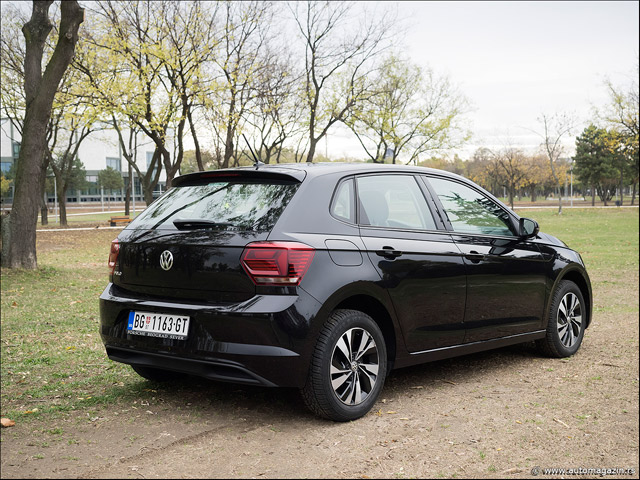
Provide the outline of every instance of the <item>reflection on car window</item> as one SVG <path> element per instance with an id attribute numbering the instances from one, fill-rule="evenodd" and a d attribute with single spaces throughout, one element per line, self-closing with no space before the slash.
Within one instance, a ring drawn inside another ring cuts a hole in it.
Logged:
<path id="1" fill-rule="evenodd" d="M 353 199 L 353 180 L 350 179 L 342 182 L 339 186 L 335 195 L 331 209 L 331 214 L 336 217 L 355 224 L 354 204 Z"/>
<path id="2" fill-rule="evenodd" d="M 214 182 L 204 185 L 182 186 L 174 188 L 151 205 L 131 223 L 131 228 L 160 229 L 174 229 L 173 221 L 177 219 L 206 220 L 218 223 L 226 229 L 235 230 L 267 231 L 271 229 L 297 189 L 298 184 L 287 184 L 228 182 Z"/>
<path id="3" fill-rule="evenodd" d="M 455 232 L 508 236 L 514 235 L 513 228 L 508 214 L 494 201 L 478 192 L 460 183 L 438 178 L 428 178 L 429 182 L 432 186 L 441 202 Z"/>
<path id="4" fill-rule="evenodd" d="M 357 178 L 358 194 L 361 207 L 360 224 L 396 228 L 435 230 L 435 223 L 422 193 L 413 176 L 399 175 L 376 175 Z"/>

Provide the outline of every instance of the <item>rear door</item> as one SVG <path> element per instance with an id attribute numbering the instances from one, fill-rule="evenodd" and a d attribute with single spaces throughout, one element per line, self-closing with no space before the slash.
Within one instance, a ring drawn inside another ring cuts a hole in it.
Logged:
<path id="1" fill-rule="evenodd" d="M 543 258 L 535 243 L 519 238 L 513 218 L 503 207 L 479 190 L 465 183 L 447 178 L 430 176 L 425 178 L 433 190 L 434 196 L 443 212 L 454 241 L 463 254 L 467 278 L 467 295 L 464 319 L 466 330 L 465 343 L 525 333 L 541 328 L 545 296 L 546 274 Z"/>
<path id="2" fill-rule="evenodd" d="M 360 234 L 369 257 L 381 276 L 382 285 L 389 293 L 403 332 L 406 346 L 411 353 L 462 343 L 464 336 L 463 317 L 464 313 L 466 282 L 463 262 L 459 251 L 444 227 L 439 228 L 428 201 L 427 192 L 413 175 L 399 174 L 363 175 L 356 177 Z"/>

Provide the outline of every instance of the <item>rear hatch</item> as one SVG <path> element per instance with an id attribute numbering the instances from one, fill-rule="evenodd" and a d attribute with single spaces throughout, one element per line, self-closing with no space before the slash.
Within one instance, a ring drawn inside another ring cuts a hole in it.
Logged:
<path id="1" fill-rule="evenodd" d="M 245 246 L 250 242 L 266 240 L 276 222 L 297 190 L 304 174 L 298 171 L 288 174 L 263 170 L 240 170 L 198 173 L 180 177 L 174 181 L 174 187 L 153 203 L 119 235 L 120 250 L 113 276 L 113 284 L 126 290 L 165 299 L 194 299 L 216 303 L 239 302 L 251 298 L 255 293 L 255 285 L 241 267 L 241 256 Z"/>

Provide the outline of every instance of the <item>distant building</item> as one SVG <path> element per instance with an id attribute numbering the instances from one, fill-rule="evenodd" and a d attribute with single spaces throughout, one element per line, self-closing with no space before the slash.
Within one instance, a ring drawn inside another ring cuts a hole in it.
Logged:
<path id="1" fill-rule="evenodd" d="M 93 131 L 81 144 L 78 155 L 86 171 L 86 179 L 89 184 L 89 188 L 79 191 L 71 190 L 67 192 L 67 202 L 71 204 L 81 202 L 99 202 L 107 200 L 107 192 L 102 192 L 97 184 L 98 172 L 110 167 L 120 172 L 123 177 L 125 188 L 129 180 L 129 166 L 121 151 L 116 131 L 111 129 Z M 18 159 L 21 137 L 8 118 L 0 118 L 0 169 L 5 177 Z M 146 173 L 155 149 L 154 145 L 144 134 L 137 134 L 137 152 L 135 161 L 142 173 Z M 133 169 L 135 202 L 144 202 L 141 182 Z M 154 194 L 159 194 L 165 190 L 166 180 L 166 174 L 163 169 L 160 175 L 160 180 L 155 188 Z M 124 201 L 124 188 L 123 191 L 115 192 L 111 195 L 110 201 Z M 13 187 L 3 199 L 3 203 L 12 203 Z M 49 191 L 48 202 L 54 203 L 54 194 Z M 128 131 L 122 133 L 128 140 Z"/>

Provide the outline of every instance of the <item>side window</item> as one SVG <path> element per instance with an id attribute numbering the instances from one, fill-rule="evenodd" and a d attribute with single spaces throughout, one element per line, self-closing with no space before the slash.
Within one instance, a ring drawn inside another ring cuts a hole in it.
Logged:
<path id="1" fill-rule="evenodd" d="M 338 219 L 352 223 L 355 223 L 355 213 L 353 185 L 353 181 L 351 178 L 340 183 L 334 195 L 330 210 L 331 214 Z"/>
<path id="2" fill-rule="evenodd" d="M 435 191 L 444 208 L 448 218 L 456 232 L 506 236 L 511 236 L 515 235 L 509 216 L 499 205 L 489 198 L 469 187 L 457 182 L 443 179 L 429 177 L 428 181 Z"/>
<path id="3" fill-rule="evenodd" d="M 360 223 L 364 225 L 411 229 L 436 230 L 436 226 L 424 197 L 414 177 L 405 175 L 374 175 L 374 176 L 357 177 L 358 197 L 360 204 Z"/>

